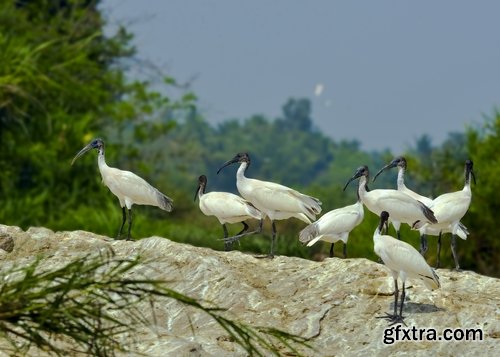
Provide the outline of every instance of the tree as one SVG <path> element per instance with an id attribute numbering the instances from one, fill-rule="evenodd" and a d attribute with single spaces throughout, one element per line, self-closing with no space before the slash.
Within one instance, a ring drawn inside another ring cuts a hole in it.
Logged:
<path id="1" fill-rule="evenodd" d="M 72 0 L 68 1 L 14 1 L 2 0 L 0 10 L 0 136 L 2 147 L 0 154 L 0 193 L 3 205 L 0 215 L 1 222 L 23 226 L 45 224 L 59 220 L 68 208 L 84 203 L 95 204 L 100 182 L 96 178 L 95 163 L 91 170 L 89 160 L 73 168 L 69 165 L 72 155 L 92 138 L 106 135 L 110 128 L 131 128 L 135 139 L 145 131 L 158 132 L 158 127 L 149 117 L 161 108 L 174 105 L 167 98 L 149 90 L 146 82 L 127 81 L 121 62 L 135 54 L 130 42 L 132 36 L 122 27 L 112 36 L 104 36 L 103 29 L 105 22 L 98 9 L 99 1 Z M 109 150 L 109 158 L 113 161 L 118 151 Z M 87 193 L 83 195 L 79 190 L 84 187 Z M 106 140 L 112 148 L 114 140 Z"/>
<path id="2" fill-rule="evenodd" d="M 459 252 L 465 256 L 470 265 L 478 271 L 499 277 L 500 271 L 500 229 L 496 220 L 500 207 L 500 170 L 500 159 L 498 154 L 500 150 L 500 111 L 495 111 L 491 117 L 485 117 L 485 122 L 482 128 L 478 129 L 470 128 L 467 132 L 467 143 L 466 147 L 474 164 L 477 180 L 477 185 L 472 184 L 472 202 L 468 213 L 464 218 L 464 223 L 468 226 L 471 233 L 467 241 L 463 243 L 464 248 Z"/>
<path id="3" fill-rule="evenodd" d="M 282 108 L 284 116 L 284 119 L 277 122 L 285 129 L 293 129 L 306 131 L 310 131 L 312 127 L 312 121 L 310 117 L 311 113 L 311 104 L 309 99 L 302 98 L 298 99 L 290 98 L 283 106 Z"/>

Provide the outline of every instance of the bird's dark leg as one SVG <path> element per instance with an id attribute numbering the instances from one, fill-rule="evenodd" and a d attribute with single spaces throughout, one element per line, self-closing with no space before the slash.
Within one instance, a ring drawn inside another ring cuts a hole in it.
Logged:
<path id="1" fill-rule="evenodd" d="M 224 250 L 227 251 L 231 250 L 232 246 L 232 242 L 228 242 L 224 241 Z M 229 234 L 227 228 L 225 224 L 222 225 L 224 233 L 224 238 L 227 238 Z"/>
<path id="2" fill-rule="evenodd" d="M 262 232 L 264 219 L 263 218 L 260 222 L 258 230 L 257 230 L 250 232 L 246 232 L 248 228 L 248 226 L 245 222 L 241 222 L 246 226 L 240 233 L 232 237 L 227 237 L 223 240 L 227 243 L 232 243 L 238 241 L 243 237 L 249 235 L 257 234 Z"/>
<path id="3" fill-rule="evenodd" d="M 428 245 L 426 235 L 424 234 L 423 233 L 420 237 L 420 253 L 424 258 L 428 249 Z"/>
<path id="4" fill-rule="evenodd" d="M 347 243 L 343 243 L 343 258 L 346 259 L 347 257 Z"/>
<path id="5" fill-rule="evenodd" d="M 124 225 L 126 221 L 126 211 L 125 207 L 122 207 L 122 223 L 117 236 L 117 239 L 120 239 L 121 237 L 122 232 Z"/>
<path id="6" fill-rule="evenodd" d="M 459 265 L 458 258 L 456 250 L 457 244 L 457 238 L 456 234 L 452 234 L 451 243 L 451 247 L 452 253 L 455 263 L 455 269 L 456 271 L 460 271 L 460 267 Z"/>
<path id="7" fill-rule="evenodd" d="M 272 221 L 272 235 L 271 244 L 271 248 L 269 256 L 269 258 L 274 258 L 274 244 L 276 237 L 276 228 L 275 223 L 276 222 Z"/>
<path id="8" fill-rule="evenodd" d="M 398 230 L 396 231 L 397 235 L 397 239 L 400 240 L 401 240 L 400 234 L 400 230 Z"/>
<path id="9" fill-rule="evenodd" d="M 394 294 L 394 306 L 393 313 L 392 315 L 388 313 L 387 312 L 385 316 L 379 316 L 376 318 L 382 318 L 386 319 L 390 321 L 390 326 L 398 323 L 402 323 L 406 325 L 402 316 L 402 311 L 404 302 L 405 294 L 405 284 L 403 281 L 403 291 L 401 297 L 401 302 L 400 311 L 399 309 L 400 314 L 398 316 L 398 297 L 399 293 L 397 281 L 397 277 L 394 280 L 395 289 Z"/>
<path id="10" fill-rule="evenodd" d="M 437 251 L 437 261 L 436 268 L 440 268 L 440 262 L 441 244 L 442 232 L 440 232 L 438 237 L 437 246 L 438 250 Z"/>
<path id="11" fill-rule="evenodd" d="M 334 243 L 331 243 L 331 245 L 329 253 L 329 257 L 332 258 L 334 257 Z"/>
<path id="12" fill-rule="evenodd" d="M 244 233 L 248 230 L 249 227 L 247 223 L 246 225 L 246 222 L 242 221 L 244 222 L 240 222 L 242 223 L 244 227 L 237 235 L 240 235 Z"/>
<path id="13" fill-rule="evenodd" d="M 403 287 L 401 297 L 401 303 L 400 308 L 399 317 L 401 321 L 399 322 L 403 322 L 403 316 L 402 314 L 403 308 L 405 297 L 405 281 L 403 281 Z"/>
<path id="14" fill-rule="evenodd" d="M 396 317 L 397 315 L 397 311 L 398 297 L 399 293 L 397 279 L 394 279 L 395 289 L 394 293 L 395 297 L 394 306 L 394 310 L 393 317 Z"/>
<path id="15" fill-rule="evenodd" d="M 127 240 L 131 240 L 131 234 L 132 218 L 132 209 L 128 209 L 129 215 L 129 219 L 128 232 L 126 241 Z"/>

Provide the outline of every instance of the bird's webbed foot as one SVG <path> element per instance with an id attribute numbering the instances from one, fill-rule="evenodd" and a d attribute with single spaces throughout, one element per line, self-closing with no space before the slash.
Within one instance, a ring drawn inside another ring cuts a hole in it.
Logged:
<path id="1" fill-rule="evenodd" d="M 397 324 L 402 324 L 406 326 L 407 326 L 405 322 L 404 321 L 404 317 L 400 315 L 396 314 L 391 314 L 386 312 L 385 315 L 381 316 L 377 316 L 376 318 L 380 318 L 388 320 L 390 322 L 389 326 L 391 326 Z"/>
<path id="2" fill-rule="evenodd" d="M 257 231 L 248 232 L 236 235 L 231 237 L 223 238 L 222 240 L 224 241 L 225 245 L 227 244 L 231 244 L 238 241 L 245 236 L 254 234 L 259 233 L 258 229 Z"/>

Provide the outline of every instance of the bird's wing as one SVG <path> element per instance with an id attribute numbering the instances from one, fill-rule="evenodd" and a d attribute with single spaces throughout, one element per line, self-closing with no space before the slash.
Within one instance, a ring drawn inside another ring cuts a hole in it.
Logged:
<path id="1" fill-rule="evenodd" d="M 403 190 L 402 188 L 400 191 L 408 195 L 414 199 L 419 201 L 429 207 L 431 204 L 432 206 L 433 201 L 432 199 L 421 195 L 409 189 L 405 186 Z"/>
<path id="2" fill-rule="evenodd" d="M 168 206 L 171 208 L 171 204 L 172 200 L 163 194 L 139 176 L 131 172 L 117 169 L 109 170 L 109 173 L 104 180 L 105 184 L 109 187 L 112 192 L 119 197 L 123 197 L 126 202 L 128 201 L 132 204 L 147 205 L 157 206 L 167 210 Z M 164 208 L 165 204 L 165 198 L 171 203 Z"/>
<path id="3" fill-rule="evenodd" d="M 380 210 L 389 212 L 390 218 L 389 219 L 411 224 L 420 217 L 425 218 L 422 212 L 422 204 L 401 191 L 380 189 L 371 191 L 369 193 L 372 197 L 371 199 Z M 381 212 L 377 212 L 378 215 Z"/>
<path id="4" fill-rule="evenodd" d="M 459 220 L 464 216 L 468 209 L 471 201 L 471 196 L 465 194 L 461 191 L 459 191 L 440 195 L 434 200 L 431 208 L 434 212 L 438 222 L 450 222 L 454 221 Z"/>
<path id="5" fill-rule="evenodd" d="M 388 268 L 394 271 L 403 271 L 410 277 L 417 278 L 423 280 L 426 286 L 438 288 L 439 286 L 439 281 L 436 282 L 435 274 L 418 251 L 414 247 L 407 243 L 396 239 L 387 235 L 381 235 L 375 245 L 375 251 L 380 257 Z"/>
<path id="6" fill-rule="evenodd" d="M 258 184 L 254 184 L 250 193 L 245 197 L 258 208 L 263 207 L 269 210 L 278 211 L 303 213 L 310 217 L 311 213 L 308 209 L 308 201 L 313 199 L 285 186 L 269 182 L 254 180 L 258 182 Z"/>
<path id="7" fill-rule="evenodd" d="M 239 196 L 226 192 L 210 192 L 203 195 L 200 200 L 200 209 L 203 205 L 202 211 L 208 215 L 213 215 L 220 218 L 237 217 L 252 217 L 258 219 L 262 218 L 260 212 L 248 202 Z"/>
<path id="8" fill-rule="evenodd" d="M 363 217 L 363 209 L 359 210 L 356 205 L 352 205 L 333 210 L 329 212 L 324 215 L 316 222 L 318 225 L 318 231 L 322 234 L 330 234 L 335 233 L 339 234 L 343 232 L 349 232 L 362 221 Z"/>

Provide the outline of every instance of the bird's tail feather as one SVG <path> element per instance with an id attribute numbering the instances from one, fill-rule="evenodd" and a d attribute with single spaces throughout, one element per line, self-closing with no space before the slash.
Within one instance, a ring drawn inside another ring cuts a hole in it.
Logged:
<path id="1" fill-rule="evenodd" d="M 299 241 L 304 244 L 309 242 L 317 236 L 319 232 L 318 233 L 317 225 L 315 224 L 310 224 L 302 230 L 300 231 L 299 236 Z"/>
<path id="2" fill-rule="evenodd" d="M 308 224 L 311 224 L 311 219 L 309 219 L 307 215 L 302 213 L 297 213 L 292 215 L 292 217 L 294 217 Z M 315 220 L 315 215 L 314 218 Z"/>
<path id="3" fill-rule="evenodd" d="M 316 219 L 316 215 L 320 214 L 322 209 L 321 206 L 322 202 L 314 197 L 303 195 L 302 203 L 303 203 L 305 210 L 304 214 L 308 216 L 311 220 L 315 220 Z"/>
<path id="4" fill-rule="evenodd" d="M 468 235 L 469 235 L 469 231 L 468 231 L 467 227 L 460 222 L 459 221 L 457 232 L 457 234 L 461 239 L 466 240 Z"/>
<path id="5" fill-rule="evenodd" d="M 249 215 L 256 219 L 260 219 L 259 220 L 263 218 L 263 216 L 262 212 L 249 202 L 247 202 L 248 204 L 247 206 Z"/>
<path id="6" fill-rule="evenodd" d="M 434 269 L 431 268 L 432 276 L 422 275 L 420 276 L 426 287 L 432 290 L 434 290 L 440 288 L 440 284 L 439 277 L 434 270 Z"/>
<path id="7" fill-rule="evenodd" d="M 427 206 L 421 202 L 419 200 L 418 202 L 420 203 L 424 216 L 432 223 L 438 223 L 433 211 Z"/>
<path id="8" fill-rule="evenodd" d="M 157 191 L 158 203 L 159 208 L 160 208 L 168 212 L 171 212 L 173 209 L 173 200 L 159 191 Z"/>

